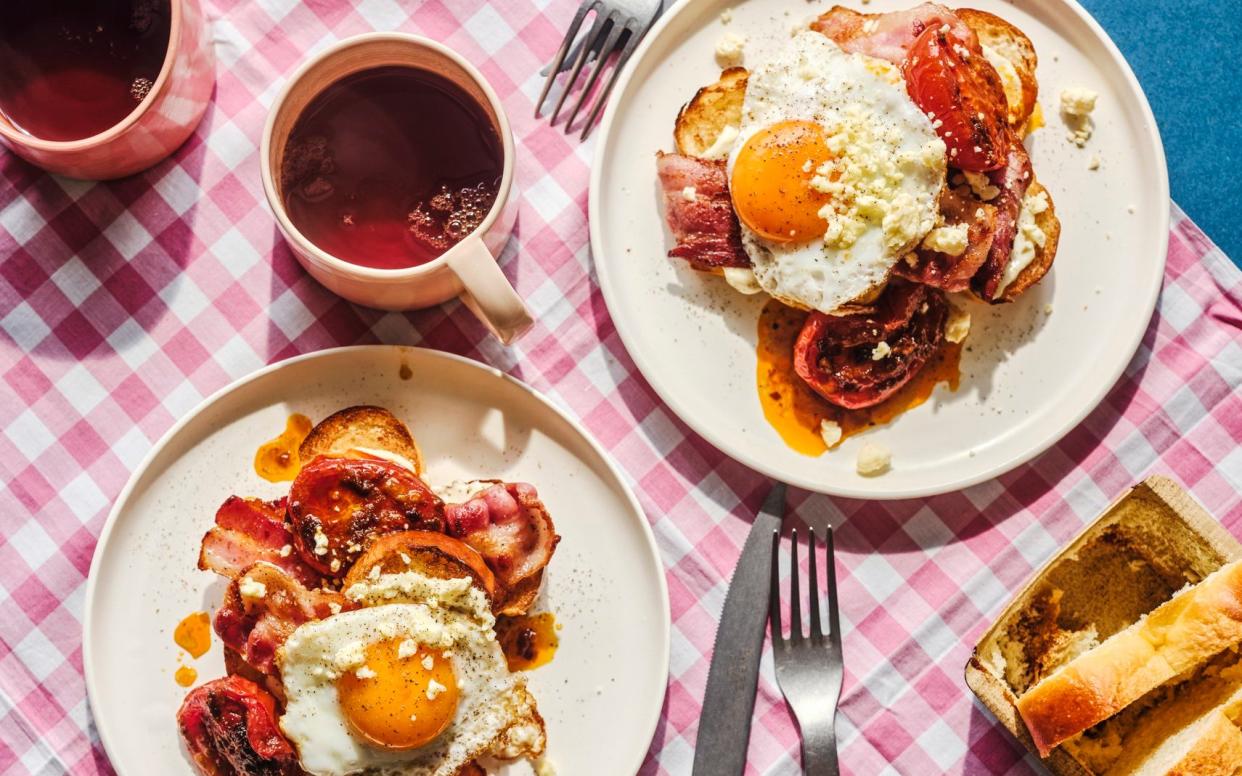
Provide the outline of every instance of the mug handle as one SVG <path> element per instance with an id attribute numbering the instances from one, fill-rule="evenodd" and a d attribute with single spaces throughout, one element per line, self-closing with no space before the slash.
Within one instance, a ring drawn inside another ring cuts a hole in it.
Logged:
<path id="1" fill-rule="evenodd" d="M 460 296 L 463 302 L 503 344 L 509 345 L 527 331 L 533 323 L 533 319 L 524 302 L 505 276 L 497 261 L 478 236 L 471 236 L 445 255 L 446 264 L 456 275 L 464 287 Z"/>

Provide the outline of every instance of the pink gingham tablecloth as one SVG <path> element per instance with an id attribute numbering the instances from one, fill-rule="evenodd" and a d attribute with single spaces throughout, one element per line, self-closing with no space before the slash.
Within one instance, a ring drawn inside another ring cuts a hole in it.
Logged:
<path id="1" fill-rule="evenodd" d="M 151 444 L 204 396 L 267 363 L 331 346 L 376 342 L 422 345 L 463 353 L 498 366 L 544 391 L 580 418 L 615 455 L 640 496 L 658 538 L 672 598 L 671 683 L 643 774 L 688 774 L 713 636 L 727 580 L 768 482 L 712 448 L 669 413 L 637 371 L 617 336 L 591 272 L 586 217 L 588 170 L 593 150 L 532 119 L 540 65 L 553 54 L 575 0 L 486 2 L 208 0 L 219 61 L 216 98 L 197 134 L 170 160 L 133 179 L 99 185 L 55 179 L 0 152 L 0 472 L 0 774 L 110 773 L 87 704 L 82 674 L 81 623 L 85 577 L 107 509 Z M 838 532 L 846 675 L 838 732 L 846 774 L 1026 774 L 1039 768 L 971 698 L 961 676 L 971 644 L 1025 578 L 1121 490 L 1151 472 L 1169 472 L 1229 527 L 1242 534 L 1242 399 L 1242 276 L 1176 207 L 1160 309 L 1122 381 L 1080 427 L 1039 459 L 993 482 L 933 499 L 890 504 L 807 497 L 800 510 L 826 510 Z M 385 314 L 352 306 L 327 293 L 307 277 L 278 238 L 259 183 L 258 145 L 267 107 L 284 78 L 306 55 L 342 37 L 376 29 L 413 31 L 442 40 L 479 64 L 507 105 L 518 141 L 517 177 L 523 193 L 518 231 L 501 262 L 540 320 L 531 334 L 509 351 L 496 344 L 460 304 L 410 314 Z M 769 656 L 763 666 L 750 752 L 750 774 L 797 774 L 797 732 L 775 686 Z"/>

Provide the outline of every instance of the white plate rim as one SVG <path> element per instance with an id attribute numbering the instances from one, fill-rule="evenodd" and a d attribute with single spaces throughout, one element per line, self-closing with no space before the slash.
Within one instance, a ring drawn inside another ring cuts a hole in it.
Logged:
<path id="1" fill-rule="evenodd" d="M 424 347 L 374 344 L 338 347 L 310 352 L 272 363 L 234 381 L 212 393 L 164 433 L 134 470 L 110 510 L 94 550 L 86 584 L 82 631 L 83 670 L 91 716 L 110 764 L 118 774 L 134 773 L 126 764 L 117 759 L 108 743 L 113 722 L 95 715 L 94 711 L 99 705 L 91 635 L 94 631 L 94 601 L 99 568 L 113 530 L 139 482 L 153 461 L 184 427 L 225 397 L 251 383 L 290 366 L 307 361 L 352 352 L 416 352 L 449 360 L 476 369 L 492 378 L 499 378 L 525 392 L 569 425 L 603 461 L 619 486 L 642 532 L 656 567 L 664 571 L 665 566 L 646 514 L 618 464 L 581 423 L 528 384 L 489 365 L 461 355 Z M 655 695 L 660 701 L 649 713 L 641 751 L 637 749 L 629 770 L 637 772 L 644 761 L 658 726 L 667 692 L 671 650 L 671 607 L 665 573 L 659 573 L 657 585 L 664 610 L 658 620 L 660 650 L 658 671 L 660 692 Z"/>
<path id="2" fill-rule="evenodd" d="M 621 304 L 621 296 L 612 278 L 609 261 L 599 259 L 607 253 L 600 230 L 604 161 L 609 151 L 614 126 L 633 75 L 667 28 L 681 15 L 691 13 L 716 0 L 680 0 L 660 17 L 631 57 L 614 88 L 615 99 L 610 100 L 601 120 L 589 184 L 588 223 L 592 256 L 601 291 L 621 341 L 647 381 L 675 415 L 716 448 L 758 472 L 809 491 L 850 498 L 892 500 L 933 496 L 953 492 L 997 478 L 1042 454 L 1080 424 L 1112 390 L 1137 351 L 1154 312 L 1163 283 L 1171 219 L 1167 161 L 1159 131 L 1149 103 L 1130 65 L 1107 33 L 1076 0 L 1046 0 L 1045 9 L 1053 12 L 1059 6 L 1087 25 L 1104 52 L 1121 71 L 1134 105 L 1138 108 L 1158 162 L 1156 166 L 1157 200 L 1164 203 L 1157 215 L 1161 219 L 1158 272 L 1152 272 L 1142 303 L 1146 313 L 1142 327 L 1136 327 L 1125 348 L 1119 348 L 1106 371 L 1108 376 L 1061 426 L 1051 428 L 1023 452 L 966 476 L 923 487 L 887 488 L 879 477 L 868 487 L 814 480 L 781 472 L 713 428 L 698 422 L 688 403 L 667 385 L 638 344 L 637 336 L 623 317 L 613 313 Z"/>

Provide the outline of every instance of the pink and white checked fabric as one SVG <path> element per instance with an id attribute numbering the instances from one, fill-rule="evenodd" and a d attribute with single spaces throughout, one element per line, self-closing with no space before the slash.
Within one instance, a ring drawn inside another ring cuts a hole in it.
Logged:
<path id="1" fill-rule="evenodd" d="M 219 62 L 216 98 L 197 134 L 170 160 L 137 177 L 105 185 L 58 180 L 0 152 L 0 430 L 0 774 L 111 773 L 94 730 L 82 680 L 81 622 L 85 576 L 108 507 L 150 445 L 204 396 L 266 363 L 331 346 L 376 342 L 424 345 L 469 355 L 507 370 L 555 398 L 585 422 L 626 470 L 656 531 L 671 593 L 673 625 L 671 677 L 663 714 L 642 774 L 688 774 L 713 636 L 728 577 L 768 482 L 719 453 L 671 415 L 640 376 L 617 336 L 591 272 L 585 215 L 591 149 L 532 119 L 541 63 L 551 58 L 576 0 L 428 0 L 419 4 L 387 0 L 208 0 Z M 1242 276 L 1176 208 L 1168 266 L 1158 314 L 1122 381 L 1086 421 L 1044 456 L 994 482 L 929 500 L 879 504 L 808 496 L 799 510 L 826 511 L 837 526 L 847 673 L 838 729 L 845 772 L 853 774 L 1028 774 L 1039 768 L 972 699 L 961 678 L 970 645 L 1029 573 L 1121 490 L 1151 472 L 1170 472 L 1234 532 L 1242 532 Z M 516 172 L 523 196 L 517 232 L 501 263 L 540 319 L 532 333 L 509 351 L 498 345 L 460 304 L 409 314 L 385 314 L 352 306 L 327 293 L 303 273 L 277 235 L 259 183 L 258 143 L 268 104 L 285 76 L 309 53 L 343 37 L 375 29 L 410 30 L 442 40 L 479 64 L 509 109 L 519 147 Z M 798 735 L 775 685 L 769 656 L 764 662 L 750 752 L 750 774 L 797 774 Z"/>

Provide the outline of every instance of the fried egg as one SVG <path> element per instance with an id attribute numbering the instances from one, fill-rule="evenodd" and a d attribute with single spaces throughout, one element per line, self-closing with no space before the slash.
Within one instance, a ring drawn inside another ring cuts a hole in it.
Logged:
<path id="1" fill-rule="evenodd" d="M 731 199 L 742 227 L 743 246 L 751 259 L 757 283 L 769 294 L 793 306 L 829 313 L 881 289 L 893 265 L 937 224 L 939 195 L 945 184 L 946 152 L 929 119 L 908 97 L 900 70 L 883 60 L 845 52 L 823 34 L 807 31 L 796 34 L 789 43 L 749 75 L 738 135 L 727 160 Z"/>
<path id="2" fill-rule="evenodd" d="M 298 626 L 277 654 L 287 703 L 279 726 L 298 750 L 301 767 L 314 776 L 341 776 L 362 772 L 394 776 L 451 776 L 467 763 L 483 755 L 507 758 L 539 755 L 544 749 L 544 727 L 522 676 L 510 674 L 494 632 L 494 620 L 486 596 L 467 579 L 443 580 L 408 571 L 396 574 L 377 575 L 346 590 L 346 596 L 364 607 Z"/>

